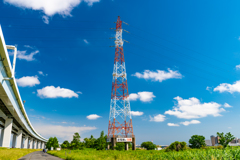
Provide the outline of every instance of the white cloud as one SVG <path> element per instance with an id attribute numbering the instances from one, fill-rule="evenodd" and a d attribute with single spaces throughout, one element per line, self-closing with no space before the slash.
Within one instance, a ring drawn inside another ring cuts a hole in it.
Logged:
<path id="1" fill-rule="evenodd" d="M 23 78 L 16 79 L 17 84 L 21 87 L 25 87 L 30 86 L 30 87 L 34 86 L 41 83 L 39 82 L 41 81 L 39 81 L 37 76 L 27 76 L 25 77 L 21 77 Z"/>
<path id="2" fill-rule="evenodd" d="M 150 116 L 150 121 L 159 122 L 163 122 L 164 121 L 166 116 L 159 114 L 153 117 Z"/>
<path id="3" fill-rule="evenodd" d="M 90 120 L 95 120 L 101 117 L 102 116 L 100 116 L 96 114 L 90 114 L 92 115 L 88 115 L 86 118 Z"/>
<path id="4" fill-rule="evenodd" d="M 19 7 L 23 9 L 27 9 L 38 10 L 43 12 L 46 14 L 42 17 L 44 22 L 44 23 L 48 24 L 49 22 L 48 16 L 54 16 L 52 15 L 58 14 L 64 17 L 69 16 L 71 16 L 71 11 L 80 4 L 83 0 L 4 0 L 4 2 L 15 6 L 15 7 Z M 84 0 L 84 2 L 91 6 L 96 2 L 100 2 L 100 0 Z"/>
<path id="5" fill-rule="evenodd" d="M 154 92 L 149 92 L 145 91 L 143 92 L 138 92 L 137 94 L 135 93 L 130 94 L 129 96 L 129 100 L 131 101 L 135 101 L 139 99 L 140 101 L 144 102 L 148 102 L 152 101 L 154 97 L 157 97 L 152 93 Z"/>
<path id="6" fill-rule="evenodd" d="M 140 116 L 144 114 L 143 112 L 137 111 L 131 111 L 131 115 L 134 116 Z"/>
<path id="7" fill-rule="evenodd" d="M 82 40 L 87 44 L 89 44 L 89 43 L 86 39 Z"/>
<path id="8" fill-rule="evenodd" d="M 215 102 L 203 103 L 201 103 L 198 99 L 194 97 L 187 99 L 182 99 L 182 98 L 178 96 L 173 99 L 177 100 L 177 105 L 174 106 L 172 110 L 169 110 L 164 113 L 166 114 L 173 115 L 179 118 L 189 119 L 196 118 L 201 118 L 210 115 L 215 116 L 213 117 L 221 116 L 220 113 L 224 111 L 225 111 L 222 107 L 221 109 L 221 105 Z"/>
<path id="9" fill-rule="evenodd" d="M 43 76 L 45 76 L 42 71 L 38 71 L 38 75 L 39 74 Z"/>
<path id="10" fill-rule="evenodd" d="M 43 17 L 42 15 L 43 22 L 47 24 L 49 24 L 49 17 L 44 15 Z"/>
<path id="11" fill-rule="evenodd" d="M 190 124 L 197 124 L 202 123 L 200 121 L 196 120 L 190 120 L 192 121 L 179 122 L 182 124 L 186 126 L 188 126 Z"/>
<path id="12" fill-rule="evenodd" d="M 228 127 L 228 129 L 232 129 L 232 127 Z"/>
<path id="13" fill-rule="evenodd" d="M 35 60 L 34 55 L 35 55 L 40 52 L 38 50 L 34 51 L 29 54 L 25 53 L 28 51 L 24 50 L 26 51 L 17 51 L 17 58 L 22 59 L 29 61 L 31 61 Z M 12 53 L 9 54 L 12 55 L 13 55 L 13 51 Z"/>
<path id="14" fill-rule="evenodd" d="M 219 91 L 220 93 L 224 92 L 228 92 L 232 94 L 232 93 L 236 92 L 240 92 L 240 80 L 237 81 L 233 83 L 235 84 L 233 84 L 223 83 L 218 86 L 215 88 L 214 87 L 214 91 Z"/>
<path id="15" fill-rule="evenodd" d="M 162 82 L 163 80 L 172 79 L 181 79 L 183 77 L 182 74 L 177 71 L 174 71 L 168 68 L 168 72 L 163 70 L 157 70 L 156 72 L 148 70 L 146 70 L 142 73 L 137 72 L 131 76 L 135 76 L 139 78 L 150 79 L 154 81 L 157 81 Z"/>
<path id="16" fill-rule="evenodd" d="M 80 91 L 78 91 L 75 93 L 82 94 L 82 92 Z"/>
<path id="17" fill-rule="evenodd" d="M 90 6 L 94 5 L 92 4 L 96 2 L 100 2 L 100 0 L 84 0 L 84 2 L 88 3 L 89 7 Z"/>
<path id="18" fill-rule="evenodd" d="M 54 86 L 47 86 L 45 87 L 37 90 L 38 96 L 44 98 L 56 98 L 60 97 L 65 98 L 70 98 L 74 97 L 78 98 L 78 94 L 73 91 L 69 89 L 64 88 L 60 88 L 59 86 L 55 88 Z"/>
<path id="19" fill-rule="evenodd" d="M 228 108 L 233 107 L 227 103 L 224 103 L 224 107 Z"/>
<path id="20" fill-rule="evenodd" d="M 134 93 L 133 93 L 129 95 L 129 100 L 134 101 L 135 101 L 139 98 L 138 94 Z"/>
<path id="21" fill-rule="evenodd" d="M 97 129 L 97 128 L 93 126 L 94 127 L 86 126 L 82 127 L 72 126 L 63 126 L 59 125 L 41 124 L 34 124 L 34 127 L 37 132 L 41 135 L 46 138 L 54 137 L 56 136 L 60 142 L 63 142 L 65 140 L 71 141 L 74 133 L 78 132 L 80 135 L 85 132 L 90 131 Z"/>
<path id="22" fill-rule="evenodd" d="M 236 70 L 239 70 L 240 68 L 240 64 L 238 65 L 236 65 Z"/>
<path id="23" fill-rule="evenodd" d="M 171 123 L 167 123 L 168 126 L 180 126 L 177 124 Z"/>
<path id="24" fill-rule="evenodd" d="M 29 45 L 24 45 L 25 48 L 29 48 L 33 49 L 33 47 Z"/>
<path id="25" fill-rule="evenodd" d="M 206 90 L 211 91 L 212 89 L 213 88 L 208 86 L 207 85 Z"/>

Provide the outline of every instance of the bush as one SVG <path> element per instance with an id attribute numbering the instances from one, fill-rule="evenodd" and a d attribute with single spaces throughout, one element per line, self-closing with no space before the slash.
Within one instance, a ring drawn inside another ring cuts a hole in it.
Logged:
<path id="1" fill-rule="evenodd" d="M 165 151 L 167 152 L 172 151 L 179 151 L 186 150 L 187 149 L 186 142 L 180 142 L 176 141 L 172 143 L 171 142 L 170 146 L 167 147 Z"/>
<path id="2" fill-rule="evenodd" d="M 148 150 L 154 150 L 156 147 L 155 143 L 154 145 L 153 142 L 149 141 L 145 142 L 144 141 L 141 145 L 141 147 L 143 147 L 147 149 Z"/>

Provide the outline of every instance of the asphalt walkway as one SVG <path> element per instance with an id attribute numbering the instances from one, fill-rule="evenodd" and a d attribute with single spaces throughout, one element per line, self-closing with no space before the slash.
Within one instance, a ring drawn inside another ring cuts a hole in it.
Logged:
<path id="1" fill-rule="evenodd" d="M 33 152 L 17 160 L 63 160 L 63 159 L 50 155 L 46 153 L 44 153 L 41 151 L 35 151 L 37 152 Z"/>

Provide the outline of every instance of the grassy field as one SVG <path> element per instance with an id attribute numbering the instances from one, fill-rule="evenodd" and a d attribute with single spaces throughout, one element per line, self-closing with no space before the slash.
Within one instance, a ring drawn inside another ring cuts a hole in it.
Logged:
<path id="1" fill-rule="evenodd" d="M 168 159 L 177 160 L 235 160 L 240 159 L 240 148 L 238 147 L 233 147 L 235 148 L 219 149 L 190 149 L 183 151 L 178 152 L 174 151 L 175 152 L 155 151 L 156 150 L 149 151 L 145 150 L 127 151 L 118 151 L 106 150 L 102 151 L 90 150 L 77 150 L 69 151 L 71 150 L 53 151 L 49 151 L 48 153 L 66 160 L 124 160 L 170 160 Z"/>
<path id="2" fill-rule="evenodd" d="M 36 149 L 18 149 L 12 148 L 14 149 L 10 148 L 12 149 L 2 148 L 0 146 L 0 160 L 16 160 L 30 153 L 35 151 L 39 151 L 39 148 L 38 150 Z"/>

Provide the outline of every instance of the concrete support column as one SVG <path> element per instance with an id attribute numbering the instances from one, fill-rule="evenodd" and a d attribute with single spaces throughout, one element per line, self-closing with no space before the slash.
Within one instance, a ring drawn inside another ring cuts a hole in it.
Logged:
<path id="1" fill-rule="evenodd" d="M 40 149 L 40 141 L 38 141 L 38 149 Z"/>
<path id="2" fill-rule="evenodd" d="M 1 128 L 1 132 L 0 135 L 1 133 L 0 138 L 0 147 L 2 147 L 3 137 L 4 132 L 4 128 Z"/>
<path id="3" fill-rule="evenodd" d="M 16 136 L 16 148 L 21 148 L 22 138 L 22 130 L 19 130 Z"/>
<path id="4" fill-rule="evenodd" d="M 127 142 L 123 142 L 125 143 L 125 150 L 128 150 L 128 143 Z"/>
<path id="5" fill-rule="evenodd" d="M 116 145 L 116 138 L 114 137 L 111 138 L 112 146 L 112 150 L 116 150 L 114 148 Z"/>
<path id="6" fill-rule="evenodd" d="M 28 149 L 28 135 L 26 135 L 24 139 L 24 148 L 27 149 Z"/>
<path id="7" fill-rule="evenodd" d="M 135 137 L 133 137 L 132 140 L 132 150 L 136 150 L 136 146 Z"/>
<path id="8" fill-rule="evenodd" d="M 45 145 L 44 144 L 46 143 L 42 142 L 42 149 L 45 149 Z"/>
<path id="9" fill-rule="evenodd" d="M 12 141 L 12 148 L 16 148 L 16 134 L 13 134 Z"/>
<path id="10" fill-rule="evenodd" d="M 30 142 L 30 144 L 29 149 L 33 149 L 33 138 L 29 138 Z"/>
<path id="11" fill-rule="evenodd" d="M 37 147 L 37 142 L 38 141 L 34 140 L 34 149 L 38 148 Z"/>
<path id="12" fill-rule="evenodd" d="M 5 125 L 3 133 L 2 147 L 6 147 L 9 148 L 10 146 L 11 135 L 12 129 L 12 125 L 13 119 L 9 118 L 8 117 L 5 121 Z"/>
<path id="13" fill-rule="evenodd" d="M 42 142 L 40 142 L 40 149 L 42 149 Z"/>

